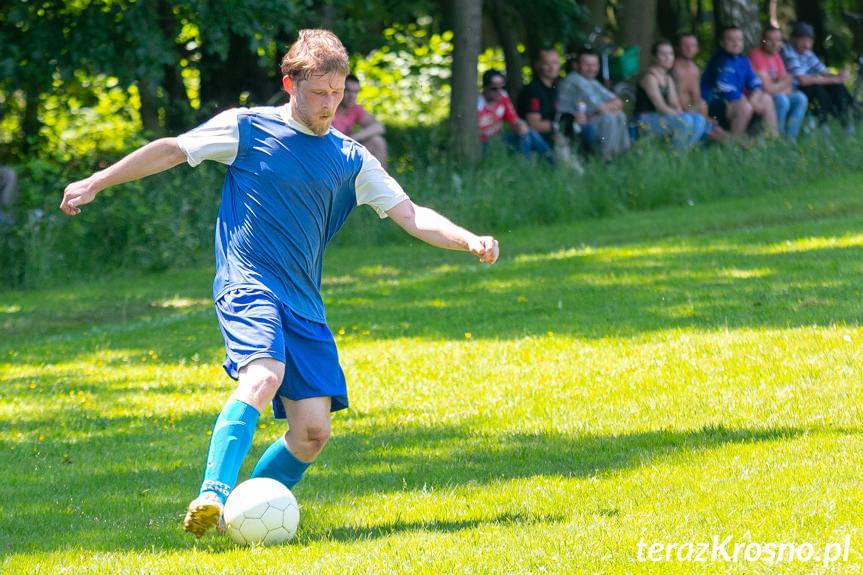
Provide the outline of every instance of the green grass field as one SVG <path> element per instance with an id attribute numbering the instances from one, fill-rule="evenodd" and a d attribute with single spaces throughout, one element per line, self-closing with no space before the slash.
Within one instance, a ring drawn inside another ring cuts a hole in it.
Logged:
<path id="1" fill-rule="evenodd" d="M 221 371 L 222 345 L 209 295 L 210 269 L 130 277 L 94 278 L 90 284 L 0 295 L 0 541 L 2 573 L 729 573 L 857 573 L 863 571 L 863 308 L 860 304 L 863 263 L 863 201 L 857 176 L 776 194 L 499 234 L 503 256 L 494 267 L 481 266 L 466 254 L 438 251 L 407 240 L 398 247 L 333 249 L 328 255 L 324 293 L 351 392 L 352 409 L 334 415 L 332 440 L 295 492 L 301 506 L 300 530 L 292 543 L 276 548 L 237 548 L 226 537 L 209 534 L 198 541 L 180 530 L 185 504 L 197 494 L 211 425 L 232 384 Z M 281 427 L 263 416 L 241 480 Z M 782 544 L 782 561 L 765 560 Z"/>

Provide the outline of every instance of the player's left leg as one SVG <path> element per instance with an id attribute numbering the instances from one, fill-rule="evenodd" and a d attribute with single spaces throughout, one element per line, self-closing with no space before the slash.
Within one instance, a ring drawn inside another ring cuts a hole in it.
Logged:
<path id="1" fill-rule="evenodd" d="M 251 477 L 266 477 L 276 479 L 292 489 L 302 478 L 304 472 L 322 450 L 330 434 L 331 397 L 313 397 L 295 401 L 279 396 L 289 423 L 289 431 L 272 443 L 259 460 L 252 473 Z"/>

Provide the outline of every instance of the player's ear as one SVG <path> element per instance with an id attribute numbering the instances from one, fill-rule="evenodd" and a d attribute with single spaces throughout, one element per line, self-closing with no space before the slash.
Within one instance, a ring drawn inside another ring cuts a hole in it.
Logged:
<path id="1" fill-rule="evenodd" d="M 293 80 L 290 76 L 286 75 L 282 78 L 283 89 L 288 93 L 292 95 L 295 88 L 295 84 Z"/>

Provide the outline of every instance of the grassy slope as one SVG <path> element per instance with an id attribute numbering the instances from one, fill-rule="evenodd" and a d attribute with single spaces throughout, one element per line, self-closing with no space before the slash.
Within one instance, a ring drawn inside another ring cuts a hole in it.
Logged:
<path id="1" fill-rule="evenodd" d="M 593 572 L 823 572 L 819 563 L 639 563 L 637 542 L 698 542 L 731 535 L 735 542 L 810 542 L 818 546 L 852 535 L 849 562 L 835 565 L 842 573 L 863 570 L 861 447 L 863 392 L 859 294 L 863 209 L 854 177 L 780 194 L 502 234 L 504 259 L 489 269 L 468 258 L 408 243 L 399 247 L 332 250 L 328 258 L 324 293 L 351 390 L 352 409 L 334 417 L 334 438 L 297 492 L 303 511 L 298 537 L 285 548 L 244 550 L 211 535 L 197 543 L 178 530 L 183 506 L 197 488 L 209 429 L 230 384 L 220 372 L 221 341 L 209 300 L 209 270 L 102 280 L 70 289 L 0 295 L 0 380 L 6 400 L 0 406 L 0 544 L 5 552 L 1 572 L 226 572 L 428 573 Z M 267 415 L 251 452 L 258 455 L 279 429 Z"/>

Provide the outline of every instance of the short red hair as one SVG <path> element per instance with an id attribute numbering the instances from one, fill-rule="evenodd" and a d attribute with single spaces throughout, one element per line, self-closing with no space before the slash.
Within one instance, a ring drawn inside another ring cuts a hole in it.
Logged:
<path id="1" fill-rule="evenodd" d="M 321 76 L 336 72 L 346 75 L 349 73 L 349 60 L 347 51 L 337 36 L 328 30 L 318 29 L 304 29 L 299 32 L 299 37 L 282 59 L 281 68 L 283 76 L 288 76 L 296 83 L 314 75 Z"/>

